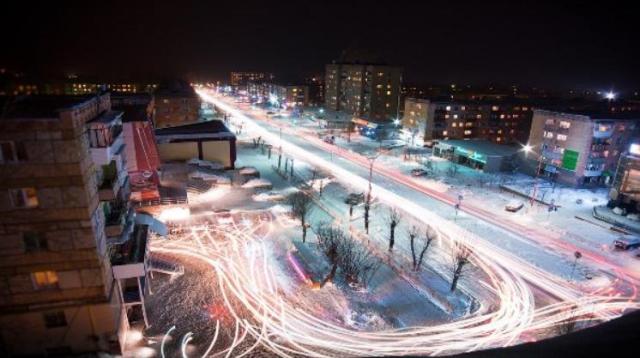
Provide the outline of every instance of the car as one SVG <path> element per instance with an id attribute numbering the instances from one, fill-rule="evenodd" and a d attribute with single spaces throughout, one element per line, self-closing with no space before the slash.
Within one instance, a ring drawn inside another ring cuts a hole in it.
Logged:
<path id="1" fill-rule="evenodd" d="M 505 210 L 511 212 L 516 212 L 520 210 L 524 205 L 524 203 L 520 201 L 511 201 L 513 202 L 509 202 L 505 207 Z"/>
<path id="2" fill-rule="evenodd" d="M 415 168 L 411 170 L 411 175 L 415 177 L 418 177 L 423 176 L 428 174 L 429 173 L 425 170 L 421 168 Z"/>
<path id="3" fill-rule="evenodd" d="M 335 142 L 335 136 L 325 136 L 323 139 L 323 141 L 330 144 L 334 144 Z"/>
<path id="4" fill-rule="evenodd" d="M 640 238 L 634 236 L 630 237 L 620 237 L 612 242 L 615 249 L 620 250 L 629 250 L 633 249 L 640 248 Z"/>

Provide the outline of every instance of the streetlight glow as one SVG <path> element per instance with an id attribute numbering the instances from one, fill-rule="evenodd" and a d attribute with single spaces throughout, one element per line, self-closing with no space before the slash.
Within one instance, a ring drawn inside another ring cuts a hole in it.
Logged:
<path id="1" fill-rule="evenodd" d="M 610 100 L 614 100 L 616 98 L 616 94 L 614 92 L 610 91 L 608 92 L 606 92 L 604 96 L 605 96 L 606 99 Z"/>
<path id="2" fill-rule="evenodd" d="M 527 144 L 523 146 L 522 150 L 526 153 L 527 153 L 531 152 L 533 148 L 530 144 Z"/>

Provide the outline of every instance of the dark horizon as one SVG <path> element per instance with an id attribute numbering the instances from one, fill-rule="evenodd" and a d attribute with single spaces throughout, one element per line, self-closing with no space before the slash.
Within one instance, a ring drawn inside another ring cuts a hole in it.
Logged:
<path id="1" fill-rule="evenodd" d="M 634 25 L 631 11 L 622 4 L 613 4 L 608 7 L 567 2 L 556 4 L 539 2 L 532 6 L 504 1 L 485 2 L 481 4 L 433 4 L 394 3 L 392 7 L 366 3 L 350 2 L 316 5 L 291 3 L 225 5 L 206 3 L 185 5 L 159 1 L 129 3 L 117 1 L 90 6 L 83 2 L 37 4 L 28 2 L 8 5 L 2 23 L 4 33 L 10 34 L 0 56 L 0 65 L 35 76 L 56 76 L 70 74 L 107 79 L 126 79 L 184 77 L 192 79 L 228 79 L 228 72 L 253 70 L 273 72 L 280 79 L 295 80 L 324 72 L 324 65 L 339 58 L 344 50 L 364 51 L 384 61 L 404 68 L 404 82 L 421 85 L 442 83 L 471 84 L 499 84 L 550 88 L 555 87 L 600 90 L 637 90 L 640 85 L 640 70 L 631 51 L 640 32 Z"/>

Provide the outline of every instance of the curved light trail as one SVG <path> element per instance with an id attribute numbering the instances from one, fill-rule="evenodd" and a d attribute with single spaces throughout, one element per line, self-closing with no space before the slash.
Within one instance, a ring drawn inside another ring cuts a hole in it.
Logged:
<path id="1" fill-rule="evenodd" d="M 257 224 L 251 230 L 236 227 L 229 229 L 212 227 L 201 230 L 191 230 L 191 234 L 168 240 L 152 240 L 151 251 L 180 256 L 205 263 L 216 273 L 217 286 L 221 293 L 227 310 L 235 322 L 235 331 L 232 343 L 215 355 L 245 355 L 260 346 L 284 357 L 300 355 L 319 357 L 332 356 L 436 355 L 464 352 L 487 348 L 507 346 L 523 341 L 532 334 L 536 338 L 540 331 L 548 330 L 570 319 L 586 319 L 607 320 L 617 317 L 627 310 L 640 308 L 636 295 L 635 286 L 631 295 L 625 295 L 613 289 L 598 289 L 585 293 L 582 287 L 533 266 L 509 252 L 483 239 L 403 197 L 374 184 L 373 193 L 379 200 L 399 208 L 436 229 L 441 236 L 473 248 L 472 262 L 487 277 L 486 286 L 499 300 L 497 307 L 489 312 L 485 309 L 452 322 L 433 325 L 370 332 L 354 330 L 315 316 L 290 299 L 279 284 L 278 272 L 282 269 L 272 260 L 267 245 L 273 222 Z M 244 125 L 258 132 L 266 141 L 279 144 L 287 152 L 331 173 L 337 178 L 351 186 L 366 190 L 368 181 L 291 143 L 284 141 L 232 107 L 200 91 L 202 97 L 244 121 Z M 533 290 L 540 290 L 559 299 L 558 303 L 537 308 Z M 240 351 L 239 346 L 249 338 L 256 342 Z M 301 279 L 305 277 L 303 272 L 297 272 Z M 266 233 L 257 232 L 267 226 Z M 625 272 L 617 272 L 624 279 Z M 220 241 L 213 237 L 224 237 Z"/>

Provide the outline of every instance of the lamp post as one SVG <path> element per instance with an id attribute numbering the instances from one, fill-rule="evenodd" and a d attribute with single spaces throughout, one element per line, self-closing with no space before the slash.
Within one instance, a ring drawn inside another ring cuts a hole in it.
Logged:
<path id="1" fill-rule="evenodd" d="M 533 191 L 530 200 L 530 206 L 533 206 L 534 201 L 537 193 L 538 185 L 539 174 L 541 169 L 542 163 L 544 158 L 543 158 L 542 154 L 538 154 L 533 151 L 534 146 L 531 145 L 527 143 L 527 144 L 523 146 L 522 150 L 524 151 L 525 155 L 525 160 L 527 156 L 531 152 L 537 155 L 537 166 L 534 178 L 534 182 Z"/>
<path id="2" fill-rule="evenodd" d="M 375 154 L 375 155 L 367 157 L 369 164 L 368 190 L 367 195 L 365 201 L 365 211 L 364 215 L 365 223 L 364 221 L 365 226 L 365 230 L 368 235 L 369 231 L 369 213 L 371 201 L 372 183 L 373 166 L 376 159 L 379 157 L 380 153 Z"/>

